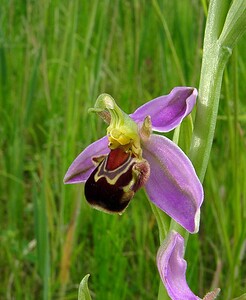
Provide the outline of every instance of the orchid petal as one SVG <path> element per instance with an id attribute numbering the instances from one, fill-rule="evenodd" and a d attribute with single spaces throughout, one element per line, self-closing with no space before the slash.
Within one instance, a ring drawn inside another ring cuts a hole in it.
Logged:
<path id="1" fill-rule="evenodd" d="M 150 116 L 152 123 L 152 127 L 154 131 L 165 132 L 170 131 L 179 125 L 184 118 L 191 112 L 195 104 L 197 95 L 197 91 L 195 88 L 187 87 L 176 87 L 167 95 L 158 97 L 153 100 L 148 102 L 137 109 L 134 113 L 130 115 L 133 120 L 138 123 L 143 121 L 146 116 Z"/>
<path id="2" fill-rule="evenodd" d="M 168 294 L 172 300 L 196 300 L 201 299 L 192 292 L 189 287 L 186 281 L 186 272 L 187 264 L 183 257 L 184 255 L 184 240 L 182 236 L 175 231 L 171 231 L 162 244 L 158 251 L 157 256 L 157 266 L 163 283 L 166 289 Z"/>
<path id="3" fill-rule="evenodd" d="M 108 138 L 109 137 L 105 136 L 104 137 L 96 141 L 83 150 L 73 162 L 69 168 L 64 178 L 64 183 L 70 184 L 77 183 L 85 182 L 88 178 L 91 173 L 95 168 L 95 165 L 92 160 L 93 157 L 102 156 L 108 154 L 110 150 L 108 147 Z"/>
<path id="4" fill-rule="evenodd" d="M 143 155 L 150 165 L 150 176 L 145 187 L 150 200 L 157 206 L 164 211 L 187 230 L 192 233 L 197 232 L 199 228 L 200 214 L 200 207 L 203 200 L 203 188 L 196 174 L 193 166 L 188 158 L 178 146 L 165 137 L 154 134 L 153 133 L 148 140 L 143 142 Z"/>

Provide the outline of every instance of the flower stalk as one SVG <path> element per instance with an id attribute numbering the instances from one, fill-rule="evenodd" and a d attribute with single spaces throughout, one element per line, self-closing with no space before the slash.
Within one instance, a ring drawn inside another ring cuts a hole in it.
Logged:
<path id="1" fill-rule="evenodd" d="M 203 182 L 208 163 L 214 135 L 218 110 L 223 73 L 228 60 L 237 41 L 246 30 L 246 4 L 244 0 L 233 1 L 230 7 L 230 1 L 216 0 L 211 0 L 207 20 L 204 40 L 202 64 L 197 106 L 197 111 L 189 156 L 195 168 L 200 180 Z"/>

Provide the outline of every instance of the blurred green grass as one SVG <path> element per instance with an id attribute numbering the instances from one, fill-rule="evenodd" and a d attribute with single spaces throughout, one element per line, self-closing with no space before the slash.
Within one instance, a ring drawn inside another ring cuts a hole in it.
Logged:
<path id="1" fill-rule="evenodd" d="M 167 94 L 174 86 L 185 85 L 198 87 L 202 50 L 203 35 L 206 18 L 206 2 L 186 0 L 92 1 L 44 1 L 12 1 L 2 0 L 0 15 L 0 167 L 0 224 L 0 266 L 1 274 L 0 299 L 77 299 L 78 285 L 85 274 L 90 273 L 89 285 L 95 299 L 156 299 L 159 282 L 155 261 L 155 257 L 158 246 L 158 232 L 150 207 L 142 191 L 138 193 L 123 216 L 111 216 L 92 210 L 85 202 L 82 185 L 63 186 L 63 177 L 68 167 L 77 154 L 87 145 L 103 135 L 106 127 L 95 115 L 87 113 L 88 108 L 92 107 L 98 95 L 103 92 L 111 94 L 125 111 L 130 113 L 139 105 L 162 94 Z M 190 237 L 186 255 L 188 263 L 188 279 L 192 289 L 201 296 L 214 287 L 222 288 L 221 299 L 229 300 L 245 292 L 246 280 L 245 246 L 246 242 L 246 136 L 246 106 L 245 101 L 246 89 L 245 36 L 240 42 L 230 60 L 224 76 L 216 133 L 207 175 L 204 183 L 205 199 L 202 209 L 200 233 Z"/>

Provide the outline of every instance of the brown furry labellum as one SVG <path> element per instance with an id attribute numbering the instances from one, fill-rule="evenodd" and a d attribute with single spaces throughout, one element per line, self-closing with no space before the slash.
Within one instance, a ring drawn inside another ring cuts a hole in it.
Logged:
<path id="1" fill-rule="evenodd" d="M 94 160 L 99 162 L 97 166 L 88 179 L 85 184 L 85 194 L 86 200 L 95 208 L 110 213 L 123 213 L 136 191 L 146 183 L 150 173 L 150 168 L 148 162 L 144 159 L 135 158 L 131 151 L 127 152 L 120 148 L 112 150 L 108 155 Z"/>

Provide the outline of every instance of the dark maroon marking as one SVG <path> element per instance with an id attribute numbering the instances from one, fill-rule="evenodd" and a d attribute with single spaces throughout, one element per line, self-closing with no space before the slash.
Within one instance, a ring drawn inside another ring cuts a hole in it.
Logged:
<path id="1" fill-rule="evenodd" d="M 149 176 L 150 170 L 148 162 L 144 159 L 140 161 L 130 154 L 128 153 L 122 153 L 124 150 L 115 149 L 110 152 L 99 164 L 91 174 L 85 184 L 85 191 L 84 189 L 86 200 L 93 206 L 100 207 L 106 211 L 114 213 L 120 213 L 125 209 L 137 190 L 145 184 Z M 111 184 L 108 182 L 116 182 Z M 133 167 L 134 169 L 134 176 L 133 173 Z M 126 188 L 124 192 L 124 187 Z"/>
<path id="2" fill-rule="evenodd" d="M 106 166 L 107 170 L 111 170 L 110 171 L 117 169 L 117 168 L 125 163 L 129 157 L 130 153 L 126 153 L 126 152 L 119 148 L 115 149 L 110 151 L 112 152 L 109 153 Z"/>
<path id="3" fill-rule="evenodd" d="M 91 205 L 98 206 L 110 212 L 118 213 L 123 211 L 126 207 L 131 199 L 134 195 L 134 191 L 131 191 L 127 194 L 123 191 L 123 187 L 127 185 L 131 181 L 132 177 L 132 166 L 124 173 L 122 174 L 114 185 L 108 183 L 105 177 L 101 177 L 96 183 L 94 177 L 98 170 L 99 165 L 92 173 L 88 179 L 85 184 L 85 195 L 86 199 Z"/>

